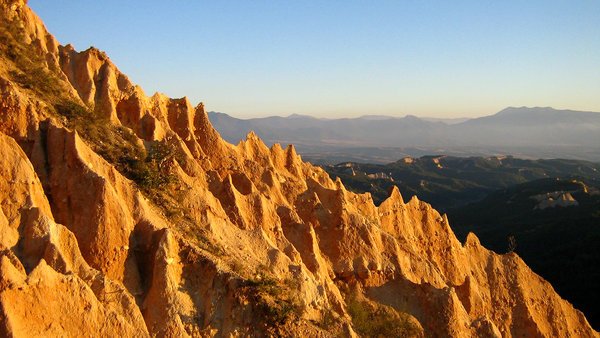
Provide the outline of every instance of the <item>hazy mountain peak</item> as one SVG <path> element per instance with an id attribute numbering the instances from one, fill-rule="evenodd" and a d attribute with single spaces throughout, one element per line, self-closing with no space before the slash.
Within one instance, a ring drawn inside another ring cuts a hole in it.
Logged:
<path id="1" fill-rule="evenodd" d="M 384 115 L 363 115 L 359 117 L 358 118 L 358 119 L 367 120 L 383 120 L 396 119 L 396 117 Z"/>
<path id="2" fill-rule="evenodd" d="M 504 109 L 495 114 L 496 115 L 500 115 L 523 114 L 531 112 L 553 112 L 560 111 L 551 107 L 537 107 L 539 106 L 533 107 L 522 106 L 520 107 L 512 107 L 512 106 Z"/>
<path id="3" fill-rule="evenodd" d="M 316 119 L 316 117 L 308 115 L 294 113 L 289 115 L 288 114 L 287 118 L 296 119 L 300 118 L 309 119 Z"/>

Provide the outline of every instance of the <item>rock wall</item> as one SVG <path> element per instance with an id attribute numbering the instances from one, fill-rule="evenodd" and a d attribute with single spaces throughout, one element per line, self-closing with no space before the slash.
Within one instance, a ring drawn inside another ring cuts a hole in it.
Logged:
<path id="1" fill-rule="evenodd" d="M 17 42 L 40 56 L 43 73 L 56 80 L 56 91 L 50 96 L 35 84 L 23 85 L 15 75 L 23 71 L 6 48 L 0 58 L 0 269 L 0 333 L 5 336 L 71 336 L 83 331 L 96 335 L 149 336 L 306 336 L 357 335 L 360 331 L 350 317 L 349 303 L 356 295 L 369 304 L 378 304 L 410 319 L 412 336 L 510 336 L 597 337 L 582 313 L 560 298 L 548 283 L 532 272 L 516 254 L 498 255 L 482 247 L 472 233 L 462 245 L 453 234 L 446 217 L 414 197 L 406 204 L 396 188 L 379 208 L 374 205 L 370 195 L 348 192 L 340 181 L 332 181 L 324 171 L 303 161 L 292 146 L 268 148 L 253 132 L 237 146 L 224 142 L 209 122 L 202 103 L 194 107 L 186 98 L 172 99 L 158 93 L 149 97 L 120 72 L 105 54 L 93 48 L 78 53 L 71 45 L 60 46 L 25 2 L 0 0 L 3 34 L 19 31 Z M 91 110 L 108 126 L 133 131 L 132 146 L 143 147 L 147 153 L 156 142 L 169 142 L 178 154 L 161 162 L 159 168 L 169 171 L 170 179 L 151 191 L 126 178 L 118 168 L 93 150 L 100 146 L 73 129 L 53 107 L 67 99 Z"/>

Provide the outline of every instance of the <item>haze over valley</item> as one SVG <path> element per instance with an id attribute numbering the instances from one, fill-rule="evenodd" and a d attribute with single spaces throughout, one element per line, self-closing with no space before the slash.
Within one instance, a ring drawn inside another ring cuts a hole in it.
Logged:
<path id="1" fill-rule="evenodd" d="M 268 143 L 295 144 L 302 155 L 316 163 L 334 164 L 346 161 L 389 163 L 406 156 L 441 155 L 468 156 L 485 156 L 508 155 L 526 158 L 561 158 L 600 161 L 600 113 L 545 108 L 509 107 L 493 115 L 463 120 L 433 120 L 411 116 L 399 118 L 380 116 L 365 116 L 357 118 L 335 119 L 323 119 L 299 115 L 246 119 L 238 119 L 223 113 L 209 112 L 210 121 L 226 140 L 235 144 L 243 139 L 251 129 Z"/>

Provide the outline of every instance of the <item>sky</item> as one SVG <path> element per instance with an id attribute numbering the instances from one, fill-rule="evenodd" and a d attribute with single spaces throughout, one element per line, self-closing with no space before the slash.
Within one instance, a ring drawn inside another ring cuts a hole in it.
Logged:
<path id="1" fill-rule="evenodd" d="M 224 112 L 242 118 L 276 115 L 302 114 L 330 118 L 372 115 L 447 117 L 472 117 L 492 114 L 508 106 L 548 106 L 565 109 L 600 111 L 600 0 L 553 0 L 363 1 L 301 1 L 291 0 L 269 1 L 198 1 L 194 0 L 154 1 L 29 0 L 29 4 L 62 44 L 72 43 L 78 51 L 94 46 L 106 52 L 114 63 L 149 95 L 159 91 L 173 97 L 187 96 L 193 104 L 204 102 L 208 110 Z"/>

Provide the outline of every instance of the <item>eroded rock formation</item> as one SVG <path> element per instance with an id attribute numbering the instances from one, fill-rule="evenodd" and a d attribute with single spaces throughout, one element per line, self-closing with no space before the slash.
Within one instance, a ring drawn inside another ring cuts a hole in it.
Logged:
<path id="1" fill-rule="evenodd" d="M 195 107 L 185 98 L 172 99 L 158 93 L 149 97 L 123 75 L 104 53 L 92 48 L 79 53 L 71 45 L 60 46 L 24 1 L 0 0 L 3 47 L 0 62 L 0 331 L 3 336 L 71 336 L 83 331 L 94 335 L 121 336 L 320 336 L 369 334 L 356 319 L 357 311 L 382 311 L 402 325 L 397 332 L 413 336 L 496 336 L 597 337 L 582 313 L 560 298 L 548 283 L 532 272 L 516 254 L 498 255 L 482 247 L 472 233 L 463 245 L 456 239 L 445 217 L 415 197 L 406 203 L 397 189 L 377 208 L 369 195 L 348 192 L 340 181 L 332 181 L 324 171 L 302 161 L 293 146 L 269 148 L 253 133 L 237 145 L 226 144 L 210 124 L 202 103 Z M 64 110 L 65 102 L 93 114 L 89 120 L 77 116 L 79 110 Z M 119 143 L 109 143 L 100 131 L 114 132 Z M 110 147 L 126 149 L 119 153 Z"/>

